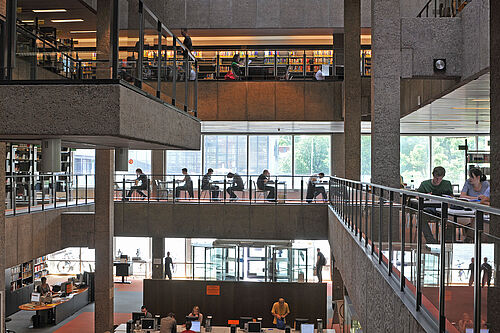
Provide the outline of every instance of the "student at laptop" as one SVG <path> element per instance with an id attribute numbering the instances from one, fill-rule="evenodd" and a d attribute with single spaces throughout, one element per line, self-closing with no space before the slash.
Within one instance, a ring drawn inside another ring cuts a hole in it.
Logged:
<path id="1" fill-rule="evenodd" d="M 189 315 L 189 317 L 193 317 L 197 318 L 197 321 L 202 322 L 203 322 L 203 316 L 200 312 L 199 306 L 194 306 L 192 311 Z"/>
<path id="2" fill-rule="evenodd" d="M 191 321 L 187 321 L 185 325 L 185 329 L 186 328 L 182 333 L 197 333 L 193 331 L 191 329 L 192 324 Z"/>
<path id="3" fill-rule="evenodd" d="M 41 285 L 37 286 L 36 291 L 38 294 L 39 292 L 41 296 L 51 296 L 51 291 L 50 287 L 47 282 L 47 278 L 46 277 L 42 277 L 41 280 Z"/>
<path id="4" fill-rule="evenodd" d="M 433 177 L 432 179 L 423 181 L 420 185 L 417 191 L 421 193 L 425 193 L 439 196 L 446 195 L 453 195 L 453 191 L 452 187 L 451 182 L 447 180 L 443 180 L 446 171 L 442 166 L 438 166 L 433 169 L 432 175 Z"/>
<path id="5" fill-rule="evenodd" d="M 148 311 L 145 305 L 144 305 L 142 306 L 141 307 L 141 312 L 144 313 L 145 318 L 151 318 L 153 317 L 151 313 L 149 312 Z"/>
<path id="6" fill-rule="evenodd" d="M 177 323 L 175 318 L 175 314 L 171 312 L 171 313 L 168 314 L 168 316 L 161 319 L 160 326 L 161 328 L 160 333 L 176 333 Z"/>

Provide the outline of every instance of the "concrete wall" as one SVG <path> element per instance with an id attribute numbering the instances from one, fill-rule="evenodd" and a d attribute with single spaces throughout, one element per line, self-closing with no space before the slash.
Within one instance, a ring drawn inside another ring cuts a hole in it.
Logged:
<path id="1" fill-rule="evenodd" d="M 11 267 L 44 255 L 58 251 L 67 247 L 66 240 L 67 233 L 75 232 L 75 230 L 81 231 L 83 227 L 79 226 L 71 226 L 75 229 L 66 228 L 62 223 L 61 214 L 67 212 L 85 212 L 94 210 L 93 205 L 83 205 L 66 208 L 54 209 L 28 214 L 6 217 L 6 228 L 5 232 L 6 236 L 6 267 Z"/>
<path id="2" fill-rule="evenodd" d="M 343 28 L 343 0 L 247 0 L 243 1 L 237 0 L 165 0 L 167 1 L 145 0 L 146 4 L 156 10 L 165 21 L 166 26 L 172 29 L 179 29 L 185 27 L 193 29 L 266 29 L 271 28 L 276 29 L 299 28 Z M 370 27 L 370 0 L 362 0 L 362 27 Z"/>
<path id="3" fill-rule="evenodd" d="M 159 102 L 121 84 L 53 84 L 21 85 L 0 85 L 0 107 L 3 111 L 0 115 L 0 137 L 7 139 L 43 138 L 53 136 L 74 142 L 82 142 L 105 146 L 134 147 L 139 149 L 164 148 L 200 149 L 200 122 L 172 107 Z M 26 121 L 19 121 L 20 117 Z"/>
<path id="4" fill-rule="evenodd" d="M 236 239 L 274 239 L 279 240 L 302 239 L 327 239 L 327 205 L 284 205 L 262 204 L 253 205 L 227 204 L 175 204 L 162 202 L 140 203 L 121 203 L 115 202 L 115 236 L 158 237 L 186 237 Z"/>
<path id="5" fill-rule="evenodd" d="M 483 70 L 489 68 L 490 52 L 490 17 L 489 6 L 490 0 L 475 0 L 468 3 L 461 13 L 463 41 L 463 78 L 467 78 L 473 76 Z"/>
<path id="6" fill-rule="evenodd" d="M 416 76 L 436 76 L 433 69 L 433 60 L 439 58 L 445 58 L 447 66 L 445 76 L 462 76 L 463 65 L 462 60 L 462 22 L 460 18 L 418 18 L 402 18 L 401 23 L 402 72 L 402 78 L 410 78 Z"/>
<path id="7" fill-rule="evenodd" d="M 397 288 L 387 282 L 387 275 L 381 272 L 371 257 L 367 256 L 366 249 L 358 243 L 351 234 L 337 218 L 330 208 L 328 212 L 329 238 L 330 247 L 335 258 L 335 266 L 340 272 L 346 289 L 352 301 L 364 332 L 408 332 L 415 333 L 426 332 L 422 326 L 425 320 L 419 312 L 413 311 L 414 305 L 410 310 L 400 297 L 402 295 Z M 432 332 L 431 327 L 426 327 L 427 332 Z"/>

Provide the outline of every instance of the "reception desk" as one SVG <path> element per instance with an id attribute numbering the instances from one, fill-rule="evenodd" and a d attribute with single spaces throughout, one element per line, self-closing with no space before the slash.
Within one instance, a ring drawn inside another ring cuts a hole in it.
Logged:
<path id="1" fill-rule="evenodd" d="M 25 311 L 36 311 L 38 324 L 34 322 L 34 327 L 49 325 L 56 325 L 76 312 L 88 304 L 89 304 L 89 288 L 84 288 L 74 292 L 70 295 L 68 297 L 60 298 L 56 296 L 53 297 L 53 303 L 43 304 L 27 303 L 19 306 L 19 309 Z"/>

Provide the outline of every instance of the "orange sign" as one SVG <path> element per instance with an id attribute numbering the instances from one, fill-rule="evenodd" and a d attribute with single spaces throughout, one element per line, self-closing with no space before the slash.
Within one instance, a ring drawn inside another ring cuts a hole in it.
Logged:
<path id="1" fill-rule="evenodd" d="M 218 285 L 207 285 L 206 288 L 206 295 L 220 296 L 220 286 Z"/>
<path id="2" fill-rule="evenodd" d="M 239 325 L 239 320 L 228 320 L 228 325 Z"/>
<path id="3" fill-rule="evenodd" d="M 129 159 L 128 163 L 129 161 L 129 164 L 133 164 L 134 160 L 133 162 L 133 159 Z"/>

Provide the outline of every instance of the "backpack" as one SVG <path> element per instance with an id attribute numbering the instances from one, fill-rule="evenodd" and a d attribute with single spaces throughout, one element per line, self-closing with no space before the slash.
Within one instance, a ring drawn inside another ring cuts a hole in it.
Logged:
<path id="1" fill-rule="evenodd" d="M 320 260 L 320 264 L 324 266 L 326 265 L 326 259 L 324 255 L 322 255 Z"/>
<path id="2" fill-rule="evenodd" d="M 227 74 L 224 76 L 225 80 L 236 80 L 236 78 L 232 71 L 230 69 Z"/>
<path id="3" fill-rule="evenodd" d="M 286 329 L 285 328 L 285 321 L 282 319 L 278 319 L 277 317 L 276 321 L 277 320 L 276 328 L 282 330 Z"/>

